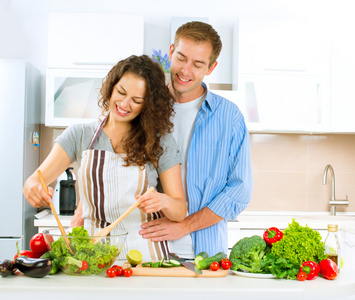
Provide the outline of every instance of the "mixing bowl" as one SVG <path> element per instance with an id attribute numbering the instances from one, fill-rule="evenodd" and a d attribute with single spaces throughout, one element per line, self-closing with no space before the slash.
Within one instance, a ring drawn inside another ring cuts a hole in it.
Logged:
<path id="1" fill-rule="evenodd" d="M 59 268 L 66 274 L 71 275 L 95 275 L 105 273 L 107 269 L 111 267 L 122 250 L 128 233 L 125 231 L 117 229 L 113 229 L 108 236 L 102 237 L 98 243 L 94 244 L 92 241 L 93 238 L 97 238 L 97 236 L 89 236 L 86 230 L 81 226 L 69 230 L 70 231 L 66 236 L 61 235 L 60 230 L 44 230 L 43 233 L 45 239 L 50 248 L 50 252 L 53 259 L 53 263 L 57 263 Z M 63 238 L 66 237 L 69 241 L 73 254 L 70 252 Z"/>

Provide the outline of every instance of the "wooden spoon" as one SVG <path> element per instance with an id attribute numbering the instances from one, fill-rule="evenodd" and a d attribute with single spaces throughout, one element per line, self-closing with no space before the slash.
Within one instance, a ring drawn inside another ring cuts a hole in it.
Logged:
<path id="1" fill-rule="evenodd" d="M 71 248 L 70 247 L 70 242 L 68 238 L 65 236 L 67 235 L 65 230 L 63 227 L 57 214 L 53 204 L 51 200 L 50 202 L 50 206 L 52 211 L 54 215 L 61 233 L 66 244 L 71 254 L 74 255 L 74 254 Z M 43 188 L 49 196 L 49 192 L 47 187 L 45 183 L 40 170 L 37 170 L 38 176 L 40 180 L 41 184 Z"/>
<path id="2" fill-rule="evenodd" d="M 134 204 L 129 207 L 121 216 L 112 223 L 101 230 L 97 233 L 95 235 L 92 240 L 95 245 L 98 242 L 105 236 L 110 232 L 130 213 L 138 206 L 141 202 L 137 200 Z M 154 187 L 150 187 L 143 195 L 145 195 L 146 194 L 154 191 Z"/>

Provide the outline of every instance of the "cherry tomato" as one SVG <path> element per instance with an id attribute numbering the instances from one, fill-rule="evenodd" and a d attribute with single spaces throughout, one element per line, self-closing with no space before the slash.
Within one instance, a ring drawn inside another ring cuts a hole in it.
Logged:
<path id="1" fill-rule="evenodd" d="M 122 267 L 117 265 L 113 265 L 112 268 L 114 268 L 116 271 L 116 276 L 120 276 L 123 275 L 123 269 Z"/>
<path id="2" fill-rule="evenodd" d="M 88 267 L 88 262 L 84 260 L 83 262 L 82 260 L 82 267 L 80 269 L 81 271 L 85 271 Z"/>
<path id="3" fill-rule="evenodd" d="M 106 272 L 107 276 L 110 278 L 112 278 L 116 276 L 116 270 L 113 268 L 108 268 Z"/>
<path id="4" fill-rule="evenodd" d="M 231 261 L 226 258 L 223 258 L 221 261 L 221 267 L 225 270 L 227 270 L 231 268 Z"/>
<path id="5" fill-rule="evenodd" d="M 100 268 L 104 268 L 106 265 L 106 263 L 102 264 L 99 263 L 98 266 Z"/>
<path id="6" fill-rule="evenodd" d="M 305 281 L 307 278 L 307 274 L 305 272 L 301 271 L 300 271 L 297 276 L 297 279 L 300 281 Z"/>
<path id="7" fill-rule="evenodd" d="M 45 240 L 43 233 L 36 233 L 31 239 L 29 244 L 32 251 L 39 257 L 45 253 L 46 252 L 50 250 Z"/>
<path id="8" fill-rule="evenodd" d="M 123 274 L 125 277 L 129 277 L 132 276 L 133 272 L 131 268 L 127 268 L 123 270 Z"/>
<path id="9" fill-rule="evenodd" d="M 214 261 L 216 262 L 212 262 L 210 266 L 210 269 L 213 271 L 217 271 L 218 270 L 220 266 L 218 262 Z"/>

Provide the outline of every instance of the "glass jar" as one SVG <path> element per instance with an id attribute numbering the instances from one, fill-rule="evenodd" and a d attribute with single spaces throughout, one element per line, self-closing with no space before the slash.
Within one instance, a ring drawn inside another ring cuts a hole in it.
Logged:
<path id="1" fill-rule="evenodd" d="M 339 272 L 340 271 L 341 259 L 341 252 L 339 240 L 337 232 L 338 232 L 338 225 L 334 224 L 328 224 L 328 234 L 325 240 L 325 253 L 328 257 L 328 258 L 332 260 L 337 264 L 338 268 Z"/>

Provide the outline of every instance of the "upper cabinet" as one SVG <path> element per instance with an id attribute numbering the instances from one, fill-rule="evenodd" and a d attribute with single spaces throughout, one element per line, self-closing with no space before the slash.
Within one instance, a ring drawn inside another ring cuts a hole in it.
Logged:
<path id="1" fill-rule="evenodd" d="M 49 13 L 48 54 L 46 86 L 46 104 L 45 125 L 55 127 L 66 127 L 74 123 L 91 121 L 100 117 L 100 110 L 97 105 L 102 82 L 108 72 L 118 61 L 134 54 L 139 55 L 143 54 L 144 36 L 144 23 L 143 16 L 135 15 L 130 15 L 90 13 Z"/>
<path id="2" fill-rule="evenodd" d="M 48 55 L 47 68 L 100 68 L 103 66 L 112 66 L 117 63 L 120 59 L 125 58 L 133 54 L 139 55 L 143 54 L 144 33 L 144 21 L 143 16 L 135 15 L 124 15 L 112 13 L 49 13 L 48 40 Z"/>
<path id="3" fill-rule="evenodd" d="M 353 40 L 353 30 L 355 27 L 355 21 L 353 17 L 350 19 L 344 18 L 334 23 L 335 28 L 333 27 L 329 34 L 332 35 L 332 49 L 331 72 L 331 105 L 330 116 L 331 120 L 330 127 L 330 131 L 336 133 L 355 133 L 355 120 L 354 116 L 355 110 L 355 91 L 354 87 L 355 79 L 355 44 Z"/>
<path id="4" fill-rule="evenodd" d="M 238 91 L 239 104 L 243 109 L 248 127 L 251 132 L 325 132 L 329 131 L 330 83 L 330 46 L 328 38 L 322 28 L 301 20 L 246 19 L 241 19 L 236 29 L 238 33 L 237 43 L 238 47 L 238 73 L 236 86 Z"/>

